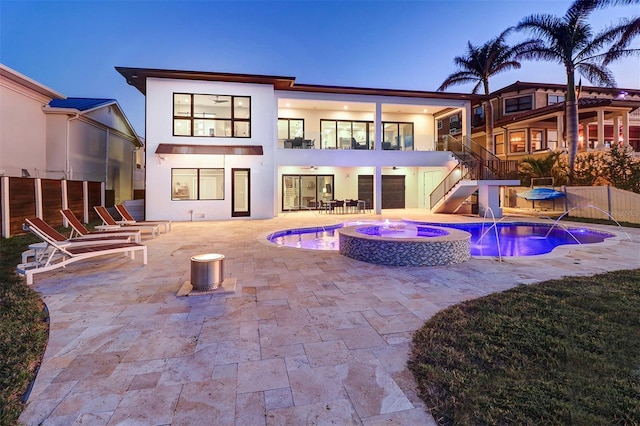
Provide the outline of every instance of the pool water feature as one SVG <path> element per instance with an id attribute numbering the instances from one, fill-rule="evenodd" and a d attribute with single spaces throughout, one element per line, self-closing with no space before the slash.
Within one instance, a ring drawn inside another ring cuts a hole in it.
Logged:
<path id="1" fill-rule="evenodd" d="M 522 222 L 500 222 L 495 225 L 498 232 L 486 232 L 488 225 L 484 224 L 485 235 L 481 238 L 483 223 L 464 223 L 460 224 L 405 221 L 416 226 L 433 226 L 443 228 L 453 228 L 471 233 L 470 248 L 471 256 L 499 256 L 496 238 L 500 243 L 500 252 L 503 257 L 526 256 L 533 256 L 549 253 L 558 246 L 567 245 L 598 243 L 616 235 L 611 233 L 583 227 L 552 227 L 547 224 L 538 224 Z M 348 223 L 322 227 L 291 229 L 275 232 L 267 236 L 267 240 L 276 245 L 316 250 L 339 250 L 339 240 L 337 230 L 344 226 L 385 224 L 381 222 L 366 222 Z"/>

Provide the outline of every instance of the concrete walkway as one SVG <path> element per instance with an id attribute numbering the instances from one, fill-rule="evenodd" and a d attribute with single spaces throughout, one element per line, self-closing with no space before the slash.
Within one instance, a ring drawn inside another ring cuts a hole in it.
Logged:
<path id="1" fill-rule="evenodd" d="M 614 270 L 640 267 L 640 229 L 625 228 L 633 242 L 623 234 L 602 244 L 558 249 L 553 254 L 529 258 L 475 259 L 451 267 L 384 267 L 356 261 L 334 252 L 309 251 L 271 246 L 261 241 L 266 233 L 285 228 L 331 224 L 358 218 L 371 220 L 406 218 L 424 220 L 469 221 L 474 219 L 457 216 L 429 216 L 417 211 L 386 211 L 381 215 L 319 215 L 309 212 L 289 213 L 272 220 L 175 223 L 171 232 L 144 241 L 149 247 L 149 265 L 117 255 L 70 264 L 66 269 L 35 276 L 34 289 L 41 293 L 50 311 L 51 327 L 48 347 L 21 421 L 29 425 L 345 425 L 436 425 L 417 395 L 413 378 L 406 367 L 412 333 L 437 312 L 454 304 L 514 287 L 569 275 L 589 275 Z M 209 252 L 225 254 L 224 275 L 236 288 L 204 295 L 175 296 L 190 275 L 190 256 Z M 619 232 L 619 227 L 589 226 Z"/>

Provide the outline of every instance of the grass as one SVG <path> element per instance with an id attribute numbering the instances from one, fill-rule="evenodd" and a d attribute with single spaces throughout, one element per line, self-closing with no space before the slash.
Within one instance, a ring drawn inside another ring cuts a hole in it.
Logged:
<path id="1" fill-rule="evenodd" d="M 415 333 L 409 367 L 417 381 L 420 394 L 440 425 L 464 424 L 583 424 L 587 425 L 640 424 L 640 269 L 607 273 L 591 277 L 568 277 L 531 286 L 523 286 L 451 307 L 439 313 Z"/>
<path id="2" fill-rule="evenodd" d="M 596 224 L 609 225 L 617 227 L 619 225 L 615 221 L 608 219 L 581 218 L 581 217 L 566 216 L 561 219 L 564 221 L 568 221 L 584 223 L 591 223 Z M 622 227 L 640 228 L 640 223 L 624 222 L 618 222 Z"/>
<path id="3" fill-rule="evenodd" d="M 23 235 L 0 240 L 0 425 L 15 425 L 24 407 L 23 397 L 34 378 L 43 356 L 48 338 L 48 316 L 39 294 L 26 285 L 24 280 L 15 274 L 15 267 L 20 261 L 20 254 L 30 244 L 39 240 L 31 235 Z"/>

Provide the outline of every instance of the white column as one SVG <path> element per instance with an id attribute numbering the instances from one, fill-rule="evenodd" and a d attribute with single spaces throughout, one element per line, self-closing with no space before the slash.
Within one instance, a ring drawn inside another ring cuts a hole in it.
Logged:
<path id="1" fill-rule="evenodd" d="M 600 142 L 604 143 L 605 139 L 604 128 L 604 111 L 601 109 L 597 111 L 597 128 L 598 142 Z"/>
<path id="2" fill-rule="evenodd" d="M 381 198 L 382 182 L 381 184 L 382 178 L 382 166 L 376 166 L 374 173 L 374 206 L 376 214 L 381 214 Z"/>
<path id="3" fill-rule="evenodd" d="M 620 131 L 619 133 L 620 125 L 620 116 L 616 115 L 613 120 L 613 143 L 617 146 L 619 145 L 620 141 Z"/>
<path id="4" fill-rule="evenodd" d="M 558 142 L 557 140 L 558 145 L 557 147 L 558 149 L 562 149 L 566 148 L 566 144 L 564 136 L 564 116 L 562 115 L 558 115 L 557 118 L 557 132 Z M 507 152 L 507 136 L 505 133 L 505 152 Z"/>
<path id="5" fill-rule="evenodd" d="M 374 142 L 374 150 L 382 150 L 382 135 L 383 131 L 381 123 L 381 102 L 376 102 L 375 106 L 374 127 L 375 131 Z"/>
<path id="6" fill-rule="evenodd" d="M 629 113 L 630 112 L 626 111 L 622 113 L 622 129 L 623 145 L 625 146 L 629 146 L 630 142 L 629 135 Z"/>
<path id="7" fill-rule="evenodd" d="M 480 181 L 478 189 L 478 212 L 480 217 L 484 217 L 490 208 L 495 218 L 502 218 L 502 210 L 499 202 L 500 186 L 494 185 L 482 184 Z M 487 214 L 491 217 L 491 213 Z"/>
<path id="8" fill-rule="evenodd" d="M 589 147 L 589 124 L 588 122 L 583 124 L 583 137 L 584 143 L 587 148 Z M 598 143 L 597 142 L 593 145 L 595 149 Z"/>

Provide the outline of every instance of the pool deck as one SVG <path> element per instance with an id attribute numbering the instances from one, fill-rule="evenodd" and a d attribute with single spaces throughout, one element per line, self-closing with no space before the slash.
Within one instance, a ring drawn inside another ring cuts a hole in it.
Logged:
<path id="1" fill-rule="evenodd" d="M 417 395 L 412 375 L 406 367 L 412 333 L 434 314 L 451 305 L 517 286 L 572 275 L 586 275 L 640 267 L 640 229 L 624 228 L 632 242 L 615 226 L 576 224 L 611 231 L 620 235 L 601 244 L 563 247 L 547 255 L 525 258 L 474 258 L 458 265 L 430 267 L 399 267 L 375 265 L 347 258 L 335 252 L 301 250 L 268 245 L 262 240 L 267 233 L 280 229 L 333 224 L 353 220 L 407 219 L 442 222 L 479 220 L 455 215 L 427 215 L 417 210 L 392 210 L 379 215 L 369 214 L 326 215 L 309 212 L 288 213 L 271 220 L 243 220 L 212 222 L 174 222 L 172 232 L 142 241 L 148 245 L 149 265 L 117 255 L 78 262 L 56 271 L 35 276 L 33 288 L 41 293 L 50 313 L 51 331 L 44 359 L 20 421 L 28 425 L 287 425 L 338 424 L 343 425 L 436 424 Z M 178 297 L 177 292 L 190 278 L 190 256 L 202 253 L 223 253 L 225 285 L 218 290 Z M 514 217 L 508 220 L 542 221 L 531 217 Z"/>

